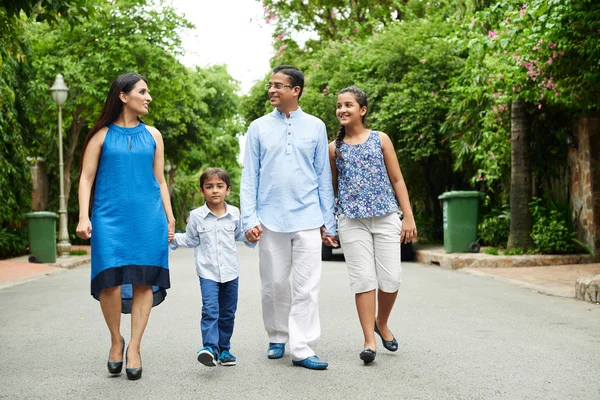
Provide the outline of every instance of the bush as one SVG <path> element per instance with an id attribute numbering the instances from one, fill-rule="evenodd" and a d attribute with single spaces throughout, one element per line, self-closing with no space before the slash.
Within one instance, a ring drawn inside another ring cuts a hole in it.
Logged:
<path id="1" fill-rule="evenodd" d="M 531 236 L 533 240 L 536 251 L 545 254 L 566 254 L 578 252 L 579 247 L 576 243 L 576 236 L 572 228 L 573 224 L 570 220 L 571 211 L 568 205 L 557 204 L 551 201 L 542 202 L 542 199 L 534 197 L 531 202 L 530 206 L 533 222 L 532 232 Z"/>
<path id="2" fill-rule="evenodd" d="M 0 259 L 4 259 L 7 258 L 21 255 L 25 253 L 27 246 L 27 239 L 24 230 L 9 230 L 5 228 L 0 230 Z"/>
<path id="3" fill-rule="evenodd" d="M 507 205 L 500 210 L 494 210 L 485 216 L 482 222 L 479 223 L 478 230 L 480 239 L 487 245 L 497 247 L 506 247 L 510 229 L 510 215 L 509 206 Z"/>
<path id="4" fill-rule="evenodd" d="M 541 216 L 535 222 L 532 231 L 532 238 L 535 246 L 538 251 L 545 254 L 566 254 L 576 252 L 577 248 L 574 241 L 575 235 L 568 227 L 561 214 L 555 210 L 551 210 L 548 216 Z"/>

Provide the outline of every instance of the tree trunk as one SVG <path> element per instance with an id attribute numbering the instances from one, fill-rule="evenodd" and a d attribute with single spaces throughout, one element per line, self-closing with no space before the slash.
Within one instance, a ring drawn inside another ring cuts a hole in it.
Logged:
<path id="1" fill-rule="evenodd" d="M 533 246 L 531 235 L 532 229 L 532 223 L 529 205 L 532 195 L 532 170 L 529 137 L 529 124 L 525 102 L 521 99 L 517 99 L 512 102 L 511 123 L 511 173 L 510 196 L 510 230 L 508 244 L 509 249 L 515 248 L 528 249 Z"/>

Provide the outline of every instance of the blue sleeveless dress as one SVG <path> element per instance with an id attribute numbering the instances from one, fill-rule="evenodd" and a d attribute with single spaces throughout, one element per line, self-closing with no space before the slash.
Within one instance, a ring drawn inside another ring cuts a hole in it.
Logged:
<path id="1" fill-rule="evenodd" d="M 166 291 L 170 286 L 168 263 L 168 226 L 159 186 L 154 174 L 153 165 L 156 144 L 153 136 L 141 121 L 137 127 L 125 128 L 110 124 L 102 148 L 96 176 L 91 220 L 92 226 L 91 249 L 91 294 L 98 300 L 100 290 L 121 285 L 123 313 L 131 313 L 132 284 L 152 286 L 154 295 L 153 306 L 160 304 L 166 296 Z"/>

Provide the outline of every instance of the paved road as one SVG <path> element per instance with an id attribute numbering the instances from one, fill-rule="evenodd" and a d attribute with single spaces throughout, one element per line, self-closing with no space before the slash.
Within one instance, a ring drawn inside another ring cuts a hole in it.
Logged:
<path id="1" fill-rule="evenodd" d="M 324 262 L 321 296 L 322 339 L 317 354 L 331 363 L 327 371 L 312 371 L 292 366 L 288 352 L 282 360 L 266 360 L 267 339 L 261 322 L 257 252 L 241 246 L 241 292 L 232 349 L 240 362 L 234 367 L 205 368 L 195 360 L 195 352 L 200 346 L 198 323 L 200 315 L 200 297 L 190 249 L 181 249 L 171 254 L 172 287 L 165 302 L 153 310 L 142 348 L 143 380 L 128 382 L 124 375 L 114 378 L 108 376 L 105 365 L 109 346 L 107 333 L 98 304 L 88 293 L 89 266 L 80 267 L 22 285 L 0 290 L 0 397 L 12 399 L 29 398 L 146 398 L 299 399 L 551 399 L 600 398 L 600 307 L 575 300 L 545 296 L 501 282 L 453 271 L 405 263 L 404 282 L 390 323 L 401 345 L 398 353 L 389 353 L 380 346 L 376 362 L 366 367 L 358 358 L 362 339 L 343 261 Z M 124 318 L 123 332 L 126 339 L 129 331 L 129 319 Z"/>

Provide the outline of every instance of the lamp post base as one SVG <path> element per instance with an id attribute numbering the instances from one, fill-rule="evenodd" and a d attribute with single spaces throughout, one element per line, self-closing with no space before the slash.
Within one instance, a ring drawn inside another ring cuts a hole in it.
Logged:
<path id="1" fill-rule="evenodd" d="M 65 241 L 62 241 L 57 243 L 57 252 L 59 257 L 69 257 L 70 255 L 70 251 L 72 246 L 69 242 Z"/>

